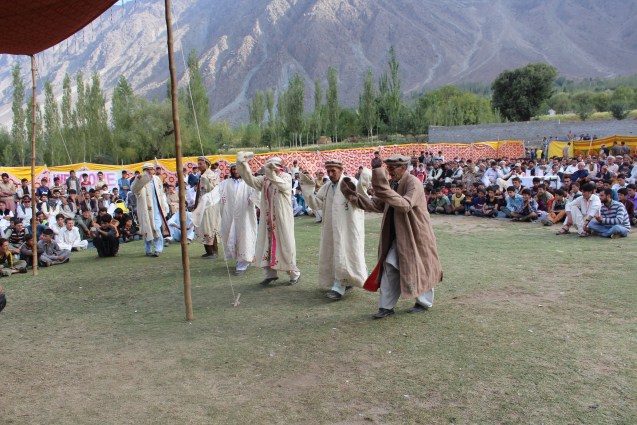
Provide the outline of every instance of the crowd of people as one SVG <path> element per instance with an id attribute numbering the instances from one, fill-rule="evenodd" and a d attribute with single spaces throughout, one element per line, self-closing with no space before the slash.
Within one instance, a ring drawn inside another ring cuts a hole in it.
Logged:
<path id="1" fill-rule="evenodd" d="M 367 286 L 382 290 L 376 319 L 391 315 L 399 295 L 417 299 L 411 312 L 423 312 L 433 305 L 433 287 L 443 279 L 428 215 L 443 214 L 561 225 L 557 235 L 569 234 L 573 228 L 580 237 L 595 235 L 613 238 L 626 237 L 635 223 L 637 166 L 626 144 L 616 144 L 596 155 L 570 157 L 570 146 L 566 146 L 561 157 L 546 158 L 538 151 L 534 157 L 485 159 L 445 158 L 442 152 L 415 152 L 410 156 L 396 155 L 383 160 L 377 151 L 371 161 L 371 171 L 362 164 L 354 175 L 348 175 L 339 161 L 327 161 L 312 177 L 294 161 L 287 167 L 279 157 L 270 158 L 256 174 L 249 165 L 253 154 L 241 151 L 225 176 L 205 157 L 199 157 L 196 169 L 184 169 L 187 207 L 187 241 L 199 240 L 204 246 L 203 258 L 216 259 L 222 242 L 226 260 L 236 260 L 235 275 L 242 275 L 252 263 L 264 270 L 263 287 L 279 279 L 278 272 L 288 273 L 290 286 L 299 283 L 302 274 L 296 262 L 294 216 L 309 214 L 321 223 L 320 286 L 328 290 L 326 298 L 341 301 L 349 288 Z M 119 244 L 142 238 L 148 257 L 158 257 L 169 240 L 182 240 L 177 191 L 163 180 L 161 169 L 146 163 L 140 172 L 122 174 L 115 187 L 109 187 L 98 172 L 97 184 L 88 186 L 86 174 L 77 179 L 73 170 L 64 183 L 55 177 L 52 186 L 44 178 L 33 195 L 28 180 L 16 187 L 5 172 L 0 183 L 0 269 L 3 276 L 26 272 L 36 249 L 40 266 L 46 267 L 69 262 L 72 252 L 95 247 L 99 257 L 119 256 Z M 382 230 L 379 263 L 369 279 L 364 260 L 364 211 L 385 213 L 394 224 Z M 404 232 L 415 227 L 427 235 L 425 244 Z M 420 254 L 408 248 L 422 245 Z M 30 222 L 35 213 L 35 228 Z M 38 246 L 33 246 L 33 232 Z"/>

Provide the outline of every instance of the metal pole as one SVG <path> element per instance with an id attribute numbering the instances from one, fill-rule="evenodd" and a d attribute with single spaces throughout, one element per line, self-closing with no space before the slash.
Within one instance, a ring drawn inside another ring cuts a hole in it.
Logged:
<path id="1" fill-rule="evenodd" d="M 36 64 L 34 55 L 31 55 L 32 88 L 32 129 L 31 152 L 31 206 L 32 212 L 31 227 L 33 247 L 32 251 L 33 259 L 33 276 L 37 276 L 38 272 L 37 245 L 37 241 L 35 197 L 35 168 L 36 146 Z"/>
<path id="2" fill-rule="evenodd" d="M 167 42 L 171 88 L 171 99 L 175 141 L 176 166 L 179 185 L 179 206 L 181 237 L 181 249 L 183 273 L 184 285 L 184 298 L 186 310 L 186 321 L 193 321 L 193 316 L 191 294 L 191 285 L 189 261 L 187 243 L 186 207 L 184 177 L 183 174 L 182 151 L 178 109 L 177 96 L 177 82 L 174 64 L 174 56 L 172 26 L 170 0 L 165 0 L 165 11 L 167 34 Z"/>

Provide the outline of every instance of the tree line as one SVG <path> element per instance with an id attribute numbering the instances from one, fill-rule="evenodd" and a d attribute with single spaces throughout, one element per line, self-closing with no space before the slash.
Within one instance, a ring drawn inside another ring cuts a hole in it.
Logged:
<path id="1" fill-rule="evenodd" d="M 584 90 L 559 77 L 554 67 L 540 63 L 502 72 L 490 86 L 482 83 L 466 83 L 459 86 L 450 85 L 408 97 L 402 93 L 399 63 L 393 46 L 389 51 L 386 70 L 376 78 L 369 68 L 363 77 L 357 107 L 349 108 L 341 105 L 337 67 L 328 67 L 325 87 L 321 80 L 314 81 L 313 109 L 306 112 L 306 81 L 298 74 L 293 76 L 284 89 L 269 88 L 255 92 L 248 105 L 249 121 L 234 128 L 225 121 L 211 122 L 208 95 L 200 73 L 197 53 L 193 49 L 188 56 L 186 75 L 189 84 L 179 90 L 179 107 L 184 156 L 209 154 L 231 147 L 298 147 L 314 143 L 323 136 L 336 143 L 353 138 L 362 139 L 395 134 L 425 135 L 429 126 L 452 126 L 528 120 L 552 107 L 559 113 L 575 110 L 585 120 L 593 110 L 612 111 L 617 118 L 623 118 L 637 103 L 635 88 L 618 85 L 611 90 Z M 97 72 L 89 77 L 80 72 L 73 77 L 67 74 L 63 79 L 61 103 L 57 102 L 51 81 L 44 82 L 44 105 L 37 104 L 37 163 L 51 165 L 85 162 L 120 164 L 174 156 L 173 127 L 168 86 L 164 98 L 146 99 L 135 94 L 127 79 L 121 76 L 113 90 L 110 115 L 106 107 L 106 97 Z M 16 64 L 12 70 L 13 88 L 13 121 L 10 130 L 0 129 L 1 160 L 4 165 L 25 165 L 29 162 L 32 123 L 31 98 L 27 97 L 20 66 Z M 77 92 L 71 93 L 73 81 Z"/>

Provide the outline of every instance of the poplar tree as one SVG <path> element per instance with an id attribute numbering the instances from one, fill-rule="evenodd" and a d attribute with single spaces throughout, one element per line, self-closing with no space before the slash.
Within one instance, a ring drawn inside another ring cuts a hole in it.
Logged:
<path id="1" fill-rule="evenodd" d="M 328 76 L 327 74 L 328 86 L 326 96 L 326 105 L 327 119 L 329 130 L 334 141 L 338 143 L 338 122 L 339 115 L 338 92 L 338 70 L 332 66 L 328 68 Z"/>
<path id="2" fill-rule="evenodd" d="M 28 138 L 25 125 L 26 113 L 24 106 L 25 87 L 21 75 L 21 68 L 19 63 L 16 63 L 12 70 L 13 96 L 12 108 L 13 118 L 11 133 L 13 143 L 12 162 L 25 166 L 26 164 Z"/>
<path id="3" fill-rule="evenodd" d="M 373 130 L 376 126 L 378 121 L 378 114 L 376 102 L 376 94 L 374 88 L 374 84 L 372 70 L 368 69 L 366 77 L 364 81 L 363 93 L 359 96 L 359 114 L 361 123 L 367 132 L 368 139 L 373 136 Z"/>

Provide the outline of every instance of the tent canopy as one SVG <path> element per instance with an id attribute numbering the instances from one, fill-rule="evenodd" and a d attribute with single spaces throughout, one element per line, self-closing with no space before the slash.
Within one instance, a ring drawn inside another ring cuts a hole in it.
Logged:
<path id="1" fill-rule="evenodd" d="M 1 0 L 0 5 L 0 16 L 2 17 L 0 27 L 0 53 L 19 55 L 33 55 L 49 48 L 66 39 L 86 26 L 114 4 L 118 0 L 30 0 L 26 1 L 8 0 Z"/>

